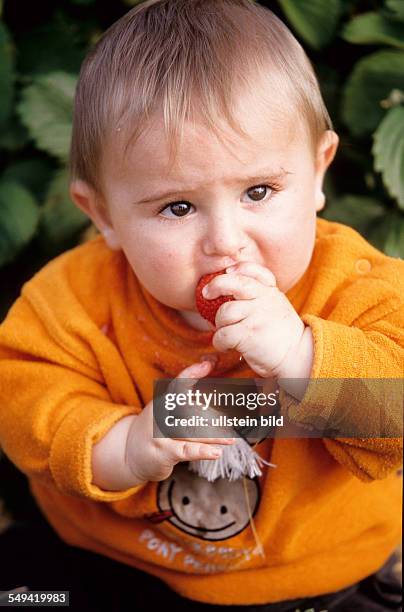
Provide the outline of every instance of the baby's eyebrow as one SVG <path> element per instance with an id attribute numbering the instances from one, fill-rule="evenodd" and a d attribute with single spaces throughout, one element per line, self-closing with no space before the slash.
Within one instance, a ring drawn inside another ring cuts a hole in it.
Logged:
<path id="1" fill-rule="evenodd" d="M 278 171 L 267 169 L 260 170 L 255 176 L 247 176 L 243 178 L 228 179 L 227 183 L 240 184 L 249 183 L 253 184 L 264 180 L 269 181 L 278 181 L 284 178 L 288 174 L 293 174 L 292 172 L 288 171 L 281 167 Z M 195 192 L 200 189 L 200 184 L 199 186 L 180 189 L 173 191 L 165 192 L 161 191 L 135 202 L 136 205 L 151 203 L 155 203 L 156 201 L 172 197 L 177 197 L 182 194 Z"/>

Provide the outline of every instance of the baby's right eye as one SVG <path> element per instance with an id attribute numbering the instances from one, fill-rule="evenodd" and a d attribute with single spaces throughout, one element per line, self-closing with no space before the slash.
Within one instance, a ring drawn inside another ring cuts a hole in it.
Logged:
<path id="1" fill-rule="evenodd" d="M 184 217 L 189 211 L 192 206 L 190 203 L 183 201 L 175 202 L 166 205 L 158 212 L 161 214 L 164 212 L 169 212 L 173 213 L 173 216 L 169 215 L 163 215 L 164 217 L 169 219 L 178 218 Z"/>

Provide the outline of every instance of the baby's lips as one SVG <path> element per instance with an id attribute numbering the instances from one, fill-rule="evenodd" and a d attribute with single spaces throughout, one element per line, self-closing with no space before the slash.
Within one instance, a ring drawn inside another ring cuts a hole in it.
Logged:
<path id="1" fill-rule="evenodd" d="M 230 295 L 226 296 L 220 296 L 211 300 L 206 299 L 202 294 L 202 290 L 206 284 L 208 284 L 212 279 L 221 274 L 225 274 L 225 269 L 220 271 L 202 276 L 197 285 L 195 292 L 196 307 L 203 318 L 207 320 L 215 326 L 215 320 L 216 312 L 223 303 L 234 300 L 234 297 Z"/>

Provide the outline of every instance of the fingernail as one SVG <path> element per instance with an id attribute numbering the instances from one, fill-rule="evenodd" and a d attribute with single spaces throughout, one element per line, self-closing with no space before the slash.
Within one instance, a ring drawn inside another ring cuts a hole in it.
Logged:
<path id="1" fill-rule="evenodd" d="M 203 361 L 193 365 L 192 368 L 199 372 L 202 371 L 208 370 L 210 366 L 211 365 L 209 361 Z"/>
<path id="2" fill-rule="evenodd" d="M 221 450 L 219 449 L 213 449 L 209 451 L 209 455 L 214 458 L 216 458 L 220 457 L 221 453 Z"/>
<path id="3" fill-rule="evenodd" d="M 212 354 L 206 354 L 201 356 L 200 357 L 200 362 L 209 362 L 213 364 L 211 365 L 216 365 L 216 364 L 218 361 L 218 355 Z"/>
<path id="4" fill-rule="evenodd" d="M 230 273 L 234 271 L 236 269 L 236 265 L 231 265 L 233 266 L 228 266 L 230 267 L 226 268 L 226 273 Z"/>
<path id="5" fill-rule="evenodd" d="M 203 297 L 207 298 L 209 294 L 209 290 L 207 286 L 205 286 L 202 291 L 202 293 Z"/>

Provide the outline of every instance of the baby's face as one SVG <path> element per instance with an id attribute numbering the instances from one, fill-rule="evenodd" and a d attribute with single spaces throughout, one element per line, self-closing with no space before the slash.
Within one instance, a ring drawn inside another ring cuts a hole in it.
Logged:
<path id="1" fill-rule="evenodd" d="M 216 136 L 200 125 L 186 124 L 183 141 L 173 167 L 168 166 L 168 150 L 161 119 L 156 119 L 149 130 L 129 151 L 123 164 L 118 156 L 121 149 L 118 139 L 104 154 L 102 173 L 106 203 L 114 232 L 133 270 L 142 284 L 157 300 L 179 311 L 192 326 L 201 329 L 211 329 L 210 324 L 203 321 L 196 310 L 194 292 L 201 275 L 221 270 L 239 261 L 252 261 L 268 267 L 276 277 L 278 286 L 285 293 L 302 277 L 308 267 L 314 247 L 316 212 L 323 204 L 321 187 L 325 164 L 316 160 L 300 122 L 284 124 L 265 122 L 256 114 L 244 111 L 242 124 L 252 139 L 248 141 L 227 129 L 233 140 L 232 146 L 221 143 Z"/>

